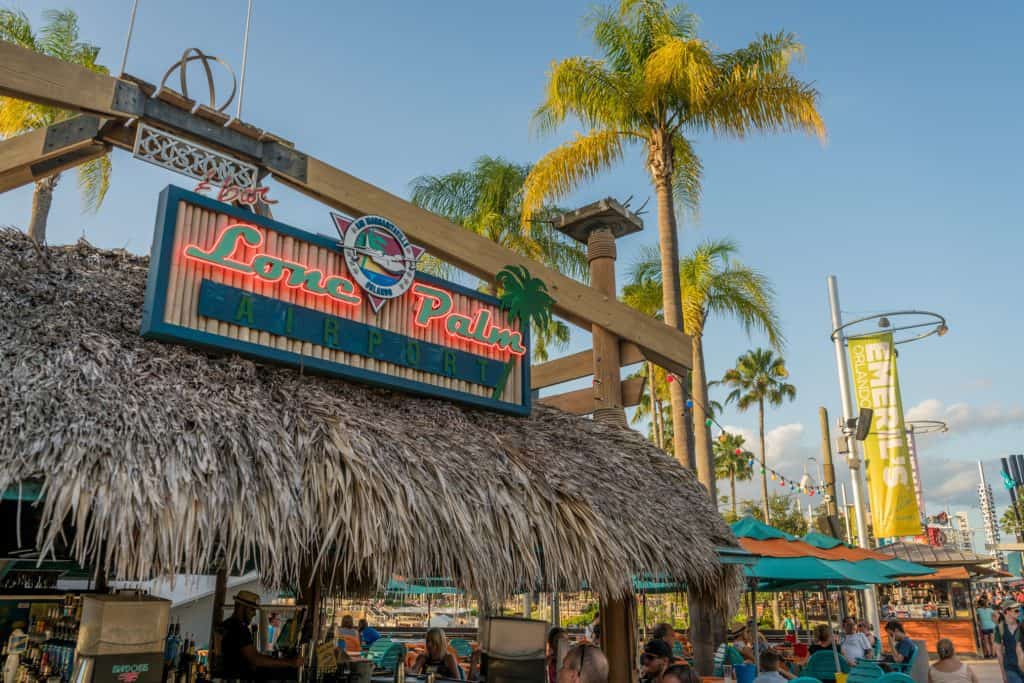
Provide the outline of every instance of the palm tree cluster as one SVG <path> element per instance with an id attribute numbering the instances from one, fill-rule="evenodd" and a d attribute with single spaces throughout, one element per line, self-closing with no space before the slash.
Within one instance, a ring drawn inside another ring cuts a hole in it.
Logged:
<path id="1" fill-rule="evenodd" d="M 661 314 L 666 324 L 693 333 L 687 326 L 680 270 L 677 207 L 696 208 L 701 193 L 702 167 L 691 138 L 703 134 L 741 138 L 755 132 L 804 131 L 824 138 L 825 128 L 817 108 L 818 92 L 789 72 L 792 60 L 803 52 L 794 35 L 784 32 L 760 36 L 742 49 L 720 53 L 697 35 L 695 17 L 680 6 L 669 7 L 663 0 L 622 0 L 617 7 L 595 8 L 589 19 L 601 58 L 571 57 L 552 64 L 545 99 L 533 117 L 541 133 L 554 131 L 568 120 L 580 122 L 585 130 L 537 161 L 527 178 L 522 206 L 525 226 L 548 200 L 559 199 L 623 159 L 627 146 L 638 145 L 646 152 L 645 165 L 657 197 L 659 246 L 657 260 L 661 274 Z M 702 481 L 712 493 L 714 485 L 712 455 L 708 435 L 695 436 L 696 454 L 691 453 L 687 436 L 690 431 L 683 382 L 669 383 L 674 454 L 684 463 L 695 462 Z"/>
<path id="2" fill-rule="evenodd" d="M 60 60 L 76 64 L 98 73 L 108 73 L 107 68 L 97 63 L 100 48 L 80 40 L 77 14 L 70 10 L 51 10 L 43 13 L 47 23 L 37 32 L 33 31 L 29 18 L 23 12 L 0 8 L 0 39 Z M 34 129 L 43 128 L 72 117 L 76 112 L 8 97 L 0 96 L 0 139 L 10 138 Z M 107 155 L 80 165 L 78 172 L 78 184 L 82 197 L 84 211 L 96 211 L 102 203 L 109 186 L 111 166 Z M 41 244 L 45 242 L 47 222 L 53 196 L 62 174 L 58 173 L 35 181 L 28 234 Z"/>

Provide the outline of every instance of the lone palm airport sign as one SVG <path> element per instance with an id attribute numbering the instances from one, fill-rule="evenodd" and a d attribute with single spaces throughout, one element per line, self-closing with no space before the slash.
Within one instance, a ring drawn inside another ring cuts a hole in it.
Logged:
<path id="1" fill-rule="evenodd" d="M 529 413 L 529 326 L 522 321 L 546 320 L 551 301 L 523 268 L 502 271 L 503 301 L 417 271 L 416 266 L 423 250 L 409 242 L 399 227 L 383 217 L 365 216 L 350 220 L 332 213 L 337 238 L 306 232 L 193 192 L 169 185 L 161 194 L 147 287 L 142 333 L 146 337 L 222 350 L 321 373 L 517 414 Z"/>

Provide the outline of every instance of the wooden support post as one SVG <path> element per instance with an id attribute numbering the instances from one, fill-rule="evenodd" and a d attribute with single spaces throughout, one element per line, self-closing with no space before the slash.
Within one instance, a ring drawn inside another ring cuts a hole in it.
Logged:
<path id="1" fill-rule="evenodd" d="M 631 593 L 623 598 L 611 600 L 601 600 L 600 607 L 601 640 L 600 645 L 609 662 L 608 683 L 635 683 L 638 676 L 637 668 L 636 617 L 637 608 L 635 595 Z"/>
<path id="2" fill-rule="evenodd" d="M 296 604 L 305 606 L 307 610 L 300 639 L 300 643 L 314 643 L 320 636 L 320 613 L 321 587 L 320 572 L 307 567 L 301 574 L 297 595 Z"/>
<path id="3" fill-rule="evenodd" d="M 219 663 L 221 639 L 215 635 L 220 625 L 225 620 L 224 609 L 226 601 L 228 570 L 226 561 L 222 559 L 218 566 L 216 575 L 211 617 L 210 644 L 210 654 L 211 670 L 218 670 Z"/>
<path id="4" fill-rule="evenodd" d="M 594 420 L 626 427 L 626 419 L 623 402 L 620 373 L 621 363 L 618 337 L 599 325 L 592 325 L 593 346 Z M 617 252 L 614 235 L 608 226 L 589 231 L 587 244 L 591 286 L 612 299 L 616 299 L 615 264 Z"/>

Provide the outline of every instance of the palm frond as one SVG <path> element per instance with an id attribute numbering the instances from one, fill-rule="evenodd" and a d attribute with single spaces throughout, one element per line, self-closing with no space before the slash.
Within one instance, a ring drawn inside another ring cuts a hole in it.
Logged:
<path id="1" fill-rule="evenodd" d="M 700 106 L 705 102 L 712 87 L 717 73 L 712 60 L 712 55 L 705 41 L 694 38 L 669 37 L 664 39 L 654 52 L 649 56 L 644 65 L 644 97 L 653 104 L 661 101 L 670 100 L 685 102 L 690 106 Z"/>
<path id="2" fill-rule="evenodd" d="M 36 37 L 33 33 L 28 16 L 22 11 L 7 9 L 0 9 L 0 39 L 30 50 L 37 51 L 38 49 Z"/>
<path id="3" fill-rule="evenodd" d="M 68 8 L 64 10 L 48 10 L 43 14 L 46 22 L 40 31 L 39 52 L 66 62 L 81 63 L 80 58 L 89 54 L 82 51 L 83 46 L 79 42 L 79 34 L 78 17 L 76 13 Z"/>
<path id="4" fill-rule="evenodd" d="M 803 82 L 788 73 L 766 72 L 755 65 L 746 67 L 736 66 L 724 79 L 702 106 L 694 108 L 687 118 L 687 125 L 719 135 L 743 138 L 753 132 L 805 132 L 816 136 L 823 141 L 827 138 L 823 119 L 817 109 L 818 91 L 811 85 Z"/>
<path id="5" fill-rule="evenodd" d="M 738 67 L 742 69 L 753 66 L 765 73 L 778 73 L 787 72 L 793 60 L 803 58 L 804 48 L 793 33 L 781 31 L 773 34 L 761 34 L 745 48 L 722 54 L 716 56 L 716 64 L 723 73 L 729 73 Z"/>
<path id="6" fill-rule="evenodd" d="M 673 137 L 673 194 L 676 204 L 694 215 L 698 214 L 702 190 L 702 180 L 703 168 L 702 163 L 693 148 L 689 140 L 678 134 Z"/>
<path id="7" fill-rule="evenodd" d="M 610 130 L 593 130 L 586 135 L 578 135 L 572 140 L 551 151 L 534 165 L 524 185 L 522 217 L 525 227 L 546 201 L 560 199 L 575 189 L 582 183 L 591 179 L 623 158 L 624 140 L 621 132 Z"/>
<path id="8" fill-rule="evenodd" d="M 409 184 L 412 190 L 410 199 L 413 204 L 445 217 L 455 223 L 462 225 L 475 211 L 476 198 L 475 196 L 476 184 L 471 173 L 466 171 L 458 171 L 440 176 L 425 175 L 416 178 Z"/>
<path id="9" fill-rule="evenodd" d="M 83 212 L 95 213 L 100 208 L 109 188 L 110 183 L 111 165 L 109 154 L 82 164 L 79 168 L 77 179 L 82 201 L 82 208 Z"/>
<path id="10" fill-rule="evenodd" d="M 534 125 L 539 133 L 551 132 L 569 116 L 576 116 L 589 128 L 626 125 L 632 114 L 630 84 L 622 75 L 608 70 L 602 61 L 584 57 L 571 57 L 552 64 L 548 77 L 546 99 L 534 115 Z"/>

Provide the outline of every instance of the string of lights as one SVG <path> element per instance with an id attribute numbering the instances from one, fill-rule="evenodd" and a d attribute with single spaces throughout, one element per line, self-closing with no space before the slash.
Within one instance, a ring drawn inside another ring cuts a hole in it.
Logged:
<path id="1" fill-rule="evenodd" d="M 812 497 L 826 494 L 826 487 L 823 482 L 812 486 L 801 486 L 802 477 L 794 478 L 786 475 L 770 467 L 760 467 L 755 458 L 751 457 L 747 463 L 752 471 L 758 470 L 763 475 L 767 473 L 770 477 L 771 481 L 776 482 L 782 487 L 787 488 L 793 493 L 802 493 Z M 721 441 L 727 437 L 728 433 L 724 427 L 717 420 L 705 404 L 700 403 L 707 417 L 705 423 L 708 428 L 717 427 L 719 431 L 717 438 Z M 679 381 L 686 397 L 685 406 L 687 412 L 692 411 L 695 401 L 685 382 L 681 381 L 678 375 L 671 373 L 667 373 L 667 382 Z M 736 455 L 740 455 L 743 451 L 740 447 L 735 450 Z"/>

